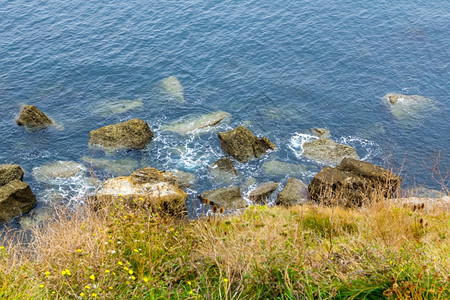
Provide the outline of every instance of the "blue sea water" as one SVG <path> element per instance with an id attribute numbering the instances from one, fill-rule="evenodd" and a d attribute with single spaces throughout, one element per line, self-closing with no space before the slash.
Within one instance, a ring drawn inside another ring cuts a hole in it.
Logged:
<path id="1" fill-rule="evenodd" d="M 441 151 L 440 167 L 445 172 L 450 164 L 449 86 L 450 78 L 450 2 L 441 0 L 391 1 L 330 1 L 326 0 L 268 1 L 207 0 L 203 1 L 46 1 L 0 0 L 0 163 L 18 163 L 27 171 L 25 181 L 29 182 L 42 204 L 47 186 L 34 180 L 31 174 L 33 168 L 55 160 L 79 160 L 83 156 L 119 158 L 130 157 L 136 160 L 140 167 L 151 166 L 163 169 L 180 169 L 193 172 L 201 179 L 190 191 L 192 202 L 197 193 L 216 185 L 208 180 L 207 165 L 224 156 L 215 131 L 202 135 L 180 136 L 160 131 L 160 126 L 182 116 L 223 110 L 232 114 L 231 121 L 222 130 L 245 124 L 258 136 L 266 136 L 277 144 L 278 149 L 261 160 L 236 165 L 244 177 L 255 177 L 258 182 L 269 179 L 284 181 L 285 177 L 269 178 L 261 172 L 261 164 L 268 160 L 310 165 L 310 171 L 301 176 L 307 182 L 320 167 L 297 155 L 299 134 L 306 134 L 311 127 L 325 127 L 330 129 L 334 140 L 354 146 L 364 160 L 401 171 L 407 185 L 425 185 L 431 188 L 439 188 L 429 169 L 436 154 Z M 105 153 L 87 148 L 90 130 L 132 118 L 143 118 L 157 135 L 146 150 Z M 380 99 L 388 92 L 421 95 L 435 100 L 436 108 L 409 122 L 403 123 L 396 120 Z M 16 125 L 14 120 L 23 104 L 34 104 L 63 126 L 64 130 L 52 129 L 32 133 Z M 176 76 L 184 86 L 186 104 L 174 105 L 160 100 L 155 91 L 159 81 L 170 75 Z M 143 109 L 102 117 L 95 115 L 90 108 L 109 99 L 139 99 L 144 101 Z M 77 187 L 56 186 L 58 190 L 76 194 Z"/>

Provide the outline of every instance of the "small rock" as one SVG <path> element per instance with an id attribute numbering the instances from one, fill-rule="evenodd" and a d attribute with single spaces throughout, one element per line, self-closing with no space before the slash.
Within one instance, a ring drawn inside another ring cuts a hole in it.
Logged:
<path id="1" fill-rule="evenodd" d="M 355 149 L 347 145 L 337 143 L 329 139 L 320 138 L 313 141 L 303 144 L 303 156 L 305 157 L 327 165 L 338 165 L 343 159 L 347 157 L 356 159 L 360 159 L 357 154 Z"/>
<path id="2" fill-rule="evenodd" d="M 278 195 L 276 200 L 276 204 L 279 205 L 290 206 L 300 204 L 307 201 L 307 185 L 301 181 L 295 178 L 289 178 L 284 188 Z"/>
<path id="3" fill-rule="evenodd" d="M 262 167 L 263 173 L 269 176 L 274 176 L 285 177 L 286 175 L 293 176 L 302 176 L 307 170 L 308 172 L 308 167 L 304 165 L 300 165 L 287 163 L 279 161 L 268 161 L 263 163 Z"/>
<path id="4" fill-rule="evenodd" d="M 85 172 L 86 168 L 82 165 L 76 162 L 72 161 L 54 161 L 56 162 L 51 162 L 40 166 L 33 169 L 32 174 L 33 178 L 38 181 L 51 184 L 55 179 L 66 178 L 64 179 L 75 177 L 80 174 Z"/>
<path id="5" fill-rule="evenodd" d="M 229 119 L 231 116 L 231 114 L 221 111 L 203 115 L 192 115 L 184 117 L 169 124 L 161 126 L 161 130 L 174 132 L 183 135 L 190 133 L 194 131 L 206 131 L 212 127 L 215 126 L 225 119 Z"/>
<path id="6" fill-rule="evenodd" d="M 231 186 L 229 187 L 216 189 L 208 191 L 203 192 L 199 197 L 200 200 L 206 203 L 220 207 L 222 207 L 225 209 L 238 209 L 246 207 L 247 205 L 246 201 L 241 196 L 240 188 L 236 186 Z"/>
<path id="7" fill-rule="evenodd" d="M 16 179 L 18 180 L 22 180 L 23 178 L 24 172 L 22 168 L 18 165 L 10 165 L 6 164 L 4 165 L 0 165 L 0 187 L 5 185 L 9 182 Z"/>
<path id="8" fill-rule="evenodd" d="M 133 149 L 143 149 L 153 139 L 153 133 L 147 123 L 140 119 L 132 119 L 128 121 L 116 124 L 105 126 L 90 132 L 89 143 L 92 145 L 97 145 L 112 149 L 128 148 Z"/>
<path id="9" fill-rule="evenodd" d="M 28 184 L 17 179 L 16 178 L 0 188 L 0 222 L 8 222 L 13 218 L 19 215 L 29 212 L 36 204 L 36 198 Z"/>
<path id="10" fill-rule="evenodd" d="M 250 193 L 249 198 L 253 203 L 260 204 L 262 205 L 267 204 L 269 198 L 276 189 L 278 188 L 279 184 L 275 182 L 267 182 L 260 184 L 255 190 Z"/>
<path id="11" fill-rule="evenodd" d="M 331 138 L 331 134 L 329 130 L 325 128 L 312 128 L 311 130 L 313 134 L 320 138 L 324 138 L 329 139 Z"/>
<path id="12" fill-rule="evenodd" d="M 233 157 L 237 160 L 241 162 L 246 162 L 250 159 L 254 158 L 258 158 L 265 154 L 267 150 L 271 149 L 273 150 L 277 147 L 269 139 L 265 137 L 261 138 L 257 138 L 253 133 L 244 126 L 240 126 L 230 131 L 224 132 L 219 132 L 218 135 L 220 140 L 221 146 L 225 153 Z"/>
<path id="13" fill-rule="evenodd" d="M 54 122 L 35 106 L 33 105 L 25 105 L 22 109 L 16 122 L 19 126 L 24 126 L 32 128 L 38 128 L 36 129 L 44 128 L 50 125 L 54 124 Z"/>
<path id="14" fill-rule="evenodd" d="M 179 170 L 171 170 L 172 173 L 176 178 L 180 186 L 184 188 L 188 188 L 196 184 L 197 180 L 196 176 L 192 173 Z"/>
<path id="15" fill-rule="evenodd" d="M 168 94 L 170 97 L 179 102 L 184 102 L 184 90 L 182 85 L 178 79 L 174 76 L 170 76 L 160 81 L 160 86 L 166 94 Z"/>
<path id="16" fill-rule="evenodd" d="M 209 166 L 210 175 L 212 176 L 212 180 L 217 182 L 227 182 L 231 183 L 231 182 L 235 176 L 236 177 L 238 174 L 232 162 L 229 158 L 223 158 L 218 160 Z"/>

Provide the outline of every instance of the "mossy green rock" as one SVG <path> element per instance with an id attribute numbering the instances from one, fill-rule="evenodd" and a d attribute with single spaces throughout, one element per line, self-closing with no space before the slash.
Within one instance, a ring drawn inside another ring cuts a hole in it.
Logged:
<path id="1" fill-rule="evenodd" d="M 0 222 L 8 222 L 13 218 L 22 214 L 26 213 L 32 209 L 36 204 L 36 198 L 28 184 L 21 181 L 16 178 L 0 188 Z"/>
<path id="2" fill-rule="evenodd" d="M 307 185 L 301 181 L 295 178 L 289 178 L 285 186 L 282 191 L 278 195 L 276 201 L 277 206 L 278 205 L 288 206 L 297 205 L 307 201 Z"/>
<path id="3" fill-rule="evenodd" d="M 346 206 L 359 206 L 365 203 L 377 201 L 382 199 L 393 198 L 397 197 L 401 182 L 401 178 L 388 170 L 378 166 L 365 162 L 349 158 L 345 158 L 338 167 L 326 167 L 315 175 L 308 188 L 310 199 L 316 202 L 326 204 L 334 204 Z"/>
<path id="4" fill-rule="evenodd" d="M 7 164 L 3 165 L 0 165 L 0 187 L 5 185 L 9 182 L 16 179 L 18 180 L 22 180 L 24 173 L 23 169 L 18 165 L 12 165 Z"/>
<path id="5" fill-rule="evenodd" d="M 44 128 L 50 125 L 54 124 L 54 122 L 40 110 L 40 109 L 33 105 L 25 105 L 22 109 L 16 122 L 20 126 L 25 126 L 31 128 L 35 128 L 37 129 Z"/>
<path id="6" fill-rule="evenodd" d="M 105 126 L 90 132 L 89 143 L 92 145 L 96 145 L 111 149 L 129 148 L 132 149 L 143 149 L 152 139 L 154 135 L 149 126 L 146 122 L 140 119 L 131 119 L 131 120 L 116 124 Z"/>
<path id="7" fill-rule="evenodd" d="M 330 139 L 320 138 L 313 141 L 305 143 L 303 146 L 303 151 L 302 155 L 307 158 L 327 165 L 338 165 L 343 159 L 347 157 L 356 159 L 360 159 L 354 148 L 347 145 L 341 144 L 335 142 Z"/>
<path id="8" fill-rule="evenodd" d="M 243 208 L 247 206 L 246 202 L 241 195 L 240 188 L 236 186 L 229 186 L 231 187 L 222 188 L 206 191 L 199 195 L 199 199 L 204 202 L 212 205 L 216 205 L 218 207 L 222 207 L 225 209 L 238 209 Z"/>
<path id="9" fill-rule="evenodd" d="M 240 126 L 230 131 L 224 132 L 219 132 L 218 136 L 220 140 L 221 146 L 225 153 L 233 157 L 237 160 L 241 162 L 247 162 L 249 159 L 258 158 L 264 155 L 269 148 L 273 150 L 277 147 L 269 139 L 265 137 L 261 138 L 257 138 L 250 130 L 243 126 Z"/>

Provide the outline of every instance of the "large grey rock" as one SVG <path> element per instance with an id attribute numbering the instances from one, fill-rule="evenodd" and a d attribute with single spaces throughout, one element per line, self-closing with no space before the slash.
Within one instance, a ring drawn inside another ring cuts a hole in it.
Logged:
<path id="1" fill-rule="evenodd" d="M 107 100 L 102 100 L 95 104 L 90 107 L 92 113 L 101 117 L 105 117 L 130 111 L 131 110 L 141 109 L 143 106 L 143 99 L 129 100 L 105 99 Z"/>
<path id="2" fill-rule="evenodd" d="M 147 123 L 140 119 L 132 119 L 128 121 L 116 124 L 105 126 L 90 132 L 89 143 L 92 145 L 98 145 L 106 148 L 115 149 L 125 148 L 136 149 L 143 149 L 153 139 L 153 133 Z"/>
<path id="3" fill-rule="evenodd" d="M 141 207 L 150 207 L 155 211 L 161 211 L 176 216 L 184 216 L 188 213 L 186 203 L 187 195 L 180 187 L 176 177 L 170 172 L 163 172 L 153 168 L 148 167 L 136 171 L 129 176 L 112 178 L 105 181 L 102 189 L 98 191 L 95 197 L 100 203 L 126 203 L 130 205 Z"/>
<path id="4" fill-rule="evenodd" d="M 279 161 L 267 161 L 263 163 L 262 168 L 264 174 L 270 176 L 285 177 L 286 175 L 291 176 L 301 176 L 306 172 L 308 171 L 308 167 L 304 165 L 292 164 Z"/>
<path id="5" fill-rule="evenodd" d="M 343 159 L 347 157 L 356 159 L 360 159 L 355 149 L 347 145 L 337 143 L 329 139 L 320 138 L 313 141 L 303 144 L 303 151 L 302 155 L 307 158 L 318 162 L 323 164 L 330 165 L 338 165 Z"/>
<path id="6" fill-rule="evenodd" d="M 387 93 L 382 99 L 383 103 L 389 108 L 393 116 L 399 121 L 403 123 L 409 123 L 418 121 L 426 118 L 426 113 L 437 109 L 437 102 L 431 98 L 424 97 L 419 95 L 405 95 L 393 93 Z"/>
<path id="7" fill-rule="evenodd" d="M 39 109 L 33 105 L 25 105 L 20 112 L 16 122 L 20 126 L 25 126 L 31 128 L 35 128 L 37 129 L 44 128 L 50 125 L 54 124 L 54 122 Z"/>
<path id="8" fill-rule="evenodd" d="M 400 177 L 387 170 L 369 163 L 349 158 L 345 158 L 338 167 L 328 167 L 323 169 L 317 173 L 309 185 L 308 189 L 311 200 L 325 204 L 334 204 L 346 206 L 359 206 L 365 203 L 377 201 L 383 199 L 397 197 L 401 181 Z"/>
<path id="9" fill-rule="evenodd" d="M 236 209 L 243 208 L 247 206 L 246 202 L 241 195 L 240 188 L 236 186 L 229 186 L 231 187 L 222 188 L 206 191 L 199 195 L 199 199 L 206 203 L 227 209 Z"/>
<path id="10" fill-rule="evenodd" d="M 9 182 L 16 179 L 18 180 L 22 180 L 23 178 L 24 172 L 22 168 L 18 165 L 12 165 L 6 164 L 4 165 L 0 165 L 0 187 L 5 185 Z"/>
<path id="11" fill-rule="evenodd" d="M 16 178 L 0 188 L 0 222 L 8 222 L 13 218 L 22 214 L 26 213 L 32 209 L 36 204 L 36 198 L 27 183 L 25 183 L 17 179 Z"/>
<path id="12" fill-rule="evenodd" d="M 170 76 L 160 81 L 160 86 L 164 92 L 174 100 L 181 103 L 185 101 L 184 98 L 184 90 L 182 85 L 180 81 L 174 76 Z"/>
<path id="13" fill-rule="evenodd" d="M 307 200 L 307 185 L 301 181 L 295 178 L 289 178 L 284 188 L 278 195 L 276 200 L 276 204 L 279 205 L 289 206 L 301 204 Z"/>
<path id="14" fill-rule="evenodd" d="M 196 184 L 197 183 L 197 179 L 195 175 L 193 173 L 187 172 L 180 170 L 172 170 L 171 172 L 176 178 L 180 186 L 184 188 L 188 188 Z"/>
<path id="15" fill-rule="evenodd" d="M 66 179 L 78 176 L 82 173 L 86 172 L 87 168 L 77 162 L 71 161 L 54 161 L 34 168 L 32 171 L 32 175 L 34 179 L 40 182 L 52 184 L 55 179 Z"/>
<path id="16" fill-rule="evenodd" d="M 223 111 L 221 111 L 211 113 L 202 115 L 194 115 L 186 116 L 161 127 L 161 130 L 174 132 L 183 135 L 196 131 L 196 132 L 205 131 L 219 124 L 225 119 L 229 119 L 232 115 L 228 113 Z"/>
<path id="17" fill-rule="evenodd" d="M 225 132 L 219 132 L 218 136 L 220 140 L 221 146 L 225 153 L 233 157 L 237 160 L 241 162 L 247 162 L 249 159 L 258 158 L 265 154 L 267 150 L 272 149 L 273 151 L 276 147 L 267 137 L 258 138 L 249 130 L 245 126 L 240 126 L 232 130 Z"/>
<path id="18" fill-rule="evenodd" d="M 269 198 L 276 189 L 278 188 L 279 184 L 275 182 L 266 182 L 261 184 L 258 187 L 250 193 L 249 198 L 252 202 L 258 204 L 263 204 L 261 205 L 267 204 Z"/>

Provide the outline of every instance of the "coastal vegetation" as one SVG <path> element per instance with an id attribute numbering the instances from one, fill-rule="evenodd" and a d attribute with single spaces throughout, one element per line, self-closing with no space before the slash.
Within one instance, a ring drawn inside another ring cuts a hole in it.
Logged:
<path id="1" fill-rule="evenodd" d="M 256 299 L 447 299 L 449 295 L 449 223 L 447 210 L 422 204 L 408 206 L 392 201 L 382 201 L 359 207 L 347 208 L 309 203 L 288 207 L 251 206 L 234 214 L 226 215 L 217 211 L 194 220 L 170 216 L 162 209 L 135 205 L 140 199 L 130 202 L 126 201 L 104 202 L 100 205 L 91 201 L 80 207 L 55 207 L 55 215 L 44 223 L 38 223 L 26 231 L 14 231 L 4 234 L 0 242 L 0 298 L 7 299 Z"/>

